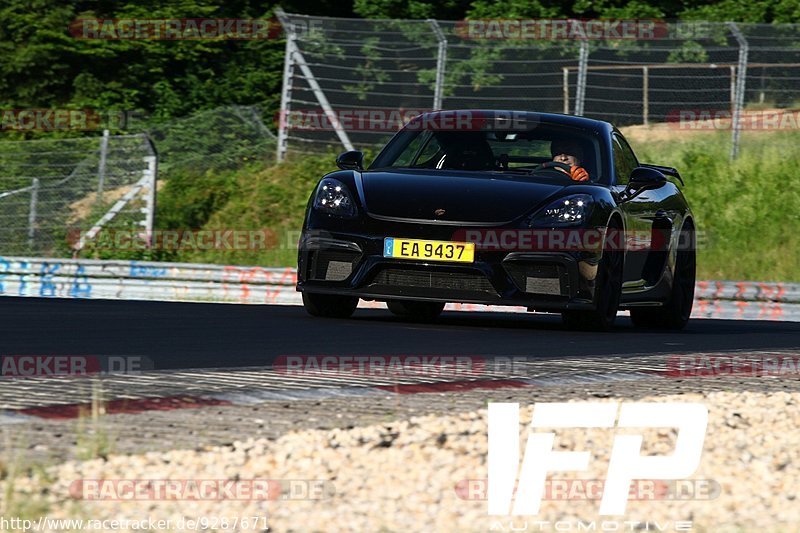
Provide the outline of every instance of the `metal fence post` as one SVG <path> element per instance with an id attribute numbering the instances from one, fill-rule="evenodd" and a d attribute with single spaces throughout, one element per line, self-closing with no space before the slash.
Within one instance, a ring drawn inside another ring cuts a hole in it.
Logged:
<path id="1" fill-rule="evenodd" d="M 294 60 L 293 51 L 295 47 L 294 43 L 295 35 L 293 31 L 287 29 L 283 79 L 279 117 L 277 148 L 277 162 L 281 162 L 285 159 L 288 148 L 288 122 L 291 98 L 291 87 L 294 70 Z"/>
<path id="2" fill-rule="evenodd" d="M 569 114 L 569 67 L 562 67 L 562 75 L 563 79 L 562 82 L 563 104 L 563 114 Z"/>
<path id="3" fill-rule="evenodd" d="M 329 121 L 334 129 L 335 133 L 346 150 L 351 151 L 355 149 L 351 142 L 348 135 L 337 116 L 300 50 L 296 43 L 296 38 L 287 39 L 287 52 L 293 56 L 293 62 L 297 65 Z M 282 25 L 294 34 L 291 22 L 285 12 L 280 8 L 276 8 L 275 13 Z"/>
<path id="4" fill-rule="evenodd" d="M 291 40 L 292 50 L 297 64 L 320 105 L 325 113 L 340 141 L 346 150 L 350 151 L 354 150 L 354 147 L 349 139 L 349 137 L 329 102 L 326 96 L 309 67 L 305 59 L 293 40 Z"/>
<path id="5" fill-rule="evenodd" d="M 34 177 L 32 181 L 31 195 L 29 208 L 28 225 L 28 245 L 33 250 L 35 238 L 35 230 L 37 214 L 37 210 L 39 186 L 39 178 Z"/>
<path id="6" fill-rule="evenodd" d="M 588 43 L 586 40 L 582 40 L 580 44 L 576 94 L 575 111 L 575 115 L 579 116 L 583 116 L 584 112 L 585 93 L 587 80 L 587 73 L 589 50 Z"/>
<path id="7" fill-rule="evenodd" d="M 98 205 L 102 203 L 107 160 L 107 155 L 110 131 L 107 129 L 103 131 L 103 135 L 101 140 L 100 149 L 98 171 L 98 185 L 96 202 Z"/>
<path id="8" fill-rule="evenodd" d="M 145 199 L 146 207 L 145 229 L 147 233 L 147 239 L 148 247 L 152 247 L 152 243 L 156 206 L 157 180 L 157 156 L 148 156 L 144 158 L 147 166 L 148 185 L 149 189 Z"/>
<path id="9" fill-rule="evenodd" d="M 433 110 L 442 110 L 443 88 L 446 65 L 447 49 L 447 41 L 437 21 L 433 19 L 426 20 L 432 27 L 438 41 L 438 46 L 436 75 L 433 104 Z"/>
<path id="10" fill-rule="evenodd" d="M 646 66 L 642 67 L 643 75 L 643 125 L 647 126 L 649 122 L 649 68 Z"/>
<path id="11" fill-rule="evenodd" d="M 745 93 L 748 55 L 748 42 L 735 23 L 729 21 L 728 25 L 739 45 L 739 56 L 737 69 L 736 88 L 736 96 L 733 108 L 732 121 L 732 142 L 730 154 L 730 159 L 733 160 L 737 158 L 739 151 L 741 113 L 743 109 Z"/>

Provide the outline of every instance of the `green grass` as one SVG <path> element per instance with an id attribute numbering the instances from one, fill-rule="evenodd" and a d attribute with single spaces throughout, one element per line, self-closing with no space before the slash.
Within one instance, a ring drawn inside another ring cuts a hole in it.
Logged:
<path id="1" fill-rule="evenodd" d="M 114 437 L 108 433 L 101 420 L 103 405 L 103 392 L 100 383 L 95 381 L 92 385 L 92 393 L 91 410 L 88 414 L 84 412 L 80 413 L 77 426 L 76 454 L 79 459 L 86 460 L 101 458 L 106 459 L 113 450 Z"/>
<path id="2" fill-rule="evenodd" d="M 11 445 L 11 436 L 10 432 L 5 435 L 4 444 L 0 458 L 0 516 L 11 517 L 30 520 L 36 520 L 40 516 L 47 514 L 49 508 L 49 504 L 44 496 L 38 493 L 31 494 L 19 491 L 18 480 L 35 476 L 45 485 L 50 485 L 52 481 L 43 465 L 30 462 L 20 450 L 21 448 L 13 449 Z"/>
<path id="3" fill-rule="evenodd" d="M 281 165 L 229 173 L 223 177 L 216 176 L 188 189 L 192 198 L 184 203 L 183 183 L 168 181 L 162 196 L 167 195 L 167 206 L 174 205 L 184 210 L 183 215 L 173 213 L 163 226 L 171 228 L 199 228 L 214 230 L 227 229 L 245 230 L 252 229 L 265 230 L 269 234 L 267 250 L 198 250 L 182 252 L 171 259 L 179 261 L 272 266 L 288 266 L 296 264 L 296 244 L 309 196 L 322 175 L 336 169 L 334 153 L 324 156 L 296 157 Z M 205 206 L 206 212 L 194 212 L 195 206 Z M 159 203 L 159 210 L 165 209 L 164 201 Z M 203 218 L 203 224 L 197 224 Z"/>
<path id="4" fill-rule="evenodd" d="M 679 169 L 686 183 L 684 191 L 697 220 L 698 230 L 704 232 L 704 241 L 698 252 L 698 275 L 700 279 L 718 279 L 772 281 L 800 281 L 800 182 L 798 178 L 800 133 L 794 132 L 743 132 L 740 155 L 732 164 L 729 160 L 730 132 L 695 134 L 687 138 L 648 144 L 638 143 L 634 147 L 640 159 L 651 163 L 672 165 Z"/>
<path id="5" fill-rule="evenodd" d="M 55 481 L 52 470 L 53 460 L 35 461 L 28 458 L 25 454 L 25 441 L 13 436 L 11 432 L 7 432 L 0 453 L 0 516 L 11 517 L 34 521 L 48 514 L 54 504 L 69 516 L 85 520 L 91 517 L 90 510 L 86 509 L 80 500 L 67 499 L 53 502 L 49 488 Z M 82 412 L 78 421 L 75 455 L 78 460 L 107 459 L 112 450 L 113 435 L 109 435 L 103 427 L 101 410 L 103 399 L 101 387 L 95 382 L 93 389 L 90 415 Z M 16 442 L 12 446 L 12 437 Z"/>
<path id="6" fill-rule="evenodd" d="M 673 140 L 632 143 L 641 161 L 676 166 L 681 172 L 687 184 L 683 189 L 695 215 L 699 231 L 704 232 L 698 259 L 698 278 L 767 281 L 800 281 L 800 183 L 798 179 L 800 134 L 796 132 L 743 132 L 741 155 L 733 164 L 729 162 L 730 131 L 677 135 Z M 159 199 L 159 218 L 161 227 L 221 229 L 269 229 L 275 233 L 277 242 L 268 250 L 231 252 L 222 250 L 182 252 L 161 257 L 166 260 L 271 266 L 294 266 L 296 260 L 295 241 L 310 193 L 321 175 L 334 169 L 334 153 L 323 156 L 297 156 L 281 165 L 194 176 L 188 174 L 169 180 Z"/>

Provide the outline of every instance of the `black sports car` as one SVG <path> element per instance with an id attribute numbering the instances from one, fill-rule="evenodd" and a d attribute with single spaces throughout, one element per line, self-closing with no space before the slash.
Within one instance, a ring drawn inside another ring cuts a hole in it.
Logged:
<path id="1" fill-rule="evenodd" d="M 578 329 L 609 329 L 619 309 L 629 309 L 635 326 L 684 328 L 692 311 L 695 277 L 695 227 L 691 211 L 677 183 L 683 183 L 675 168 L 640 163 L 620 131 L 607 122 L 566 115 L 504 111 L 441 111 L 417 116 L 391 139 L 367 170 L 362 167 L 363 153 L 354 150 L 337 157 L 339 170 L 323 177 L 310 197 L 299 247 L 297 290 L 301 291 L 305 308 L 313 316 L 348 317 L 361 299 L 385 301 L 394 314 L 427 321 L 439 316 L 446 302 L 526 306 L 531 311 L 561 313 L 567 326 Z"/>

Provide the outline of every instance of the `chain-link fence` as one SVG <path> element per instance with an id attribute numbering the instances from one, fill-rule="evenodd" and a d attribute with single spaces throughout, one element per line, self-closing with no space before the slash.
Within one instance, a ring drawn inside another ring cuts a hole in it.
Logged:
<path id="1" fill-rule="evenodd" d="M 619 126 L 644 125 L 680 130 L 725 130 L 729 135 L 731 156 L 735 156 L 742 132 L 757 130 L 797 130 L 797 114 L 787 113 L 800 99 L 800 26 L 693 22 L 623 21 L 619 28 L 607 21 L 552 21 L 484 20 L 460 21 L 335 19 L 280 13 L 287 37 L 278 155 L 280 160 L 289 150 L 318 151 L 329 147 L 382 145 L 407 117 L 422 111 L 434 109 L 506 109 L 579 114 L 613 122 Z"/>
<path id="2" fill-rule="evenodd" d="M 110 233 L 121 230 L 134 234 L 140 232 L 145 235 L 154 228 L 156 171 L 162 180 L 177 172 L 190 173 L 200 179 L 210 170 L 233 169 L 252 163 L 272 163 L 275 156 L 275 134 L 268 130 L 258 107 L 228 106 L 217 109 L 202 111 L 187 117 L 154 125 L 130 119 L 129 128 L 143 133 L 127 135 L 95 135 L 83 137 L 0 142 L 0 255 L 64 256 L 88 249 L 101 230 Z"/>
<path id="3" fill-rule="evenodd" d="M 63 255 L 80 242 L 81 228 L 88 230 L 113 208 L 115 225 L 144 227 L 147 223 L 147 188 L 143 179 L 154 159 L 152 148 L 145 135 L 105 135 L 70 139 L 17 141 L 0 143 L 0 239 L 2 254 L 49 255 Z"/>
<path id="4" fill-rule="evenodd" d="M 231 105 L 198 112 L 189 116 L 146 127 L 146 132 L 158 151 L 160 173 L 168 174 L 173 171 L 190 171 L 200 174 L 210 169 L 229 169 L 256 162 L 271 163 L 275 158 L 276 135 L 268 128 L 272 125 L 272 118 L 265 119 L 263 111 L 258 106 L 235 106 Z"/>

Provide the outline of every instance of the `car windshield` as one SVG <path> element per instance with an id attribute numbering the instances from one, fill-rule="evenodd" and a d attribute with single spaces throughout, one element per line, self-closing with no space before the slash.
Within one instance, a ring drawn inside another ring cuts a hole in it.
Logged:
<path id="1" fill-rule="evenodd" d="M 564 175 L 541 164 L 553 161 L 554 155 L 563 151 L 563 146 L 570 146 L 571 155 L 578 157 L 580 166 L 586 169 L 592 179 L 596 178 L 600 169 L 597 137 L 582 130 L 546 128 L 539 126 L 533 129 L 522 131 L 497 130 L 493 131 L 467 131 L 403 130 L 389 143 L 371 166 L 371 170 L 393 168 L 504 172 L 526 174 L 537 174 L 559 177 Z"/>

